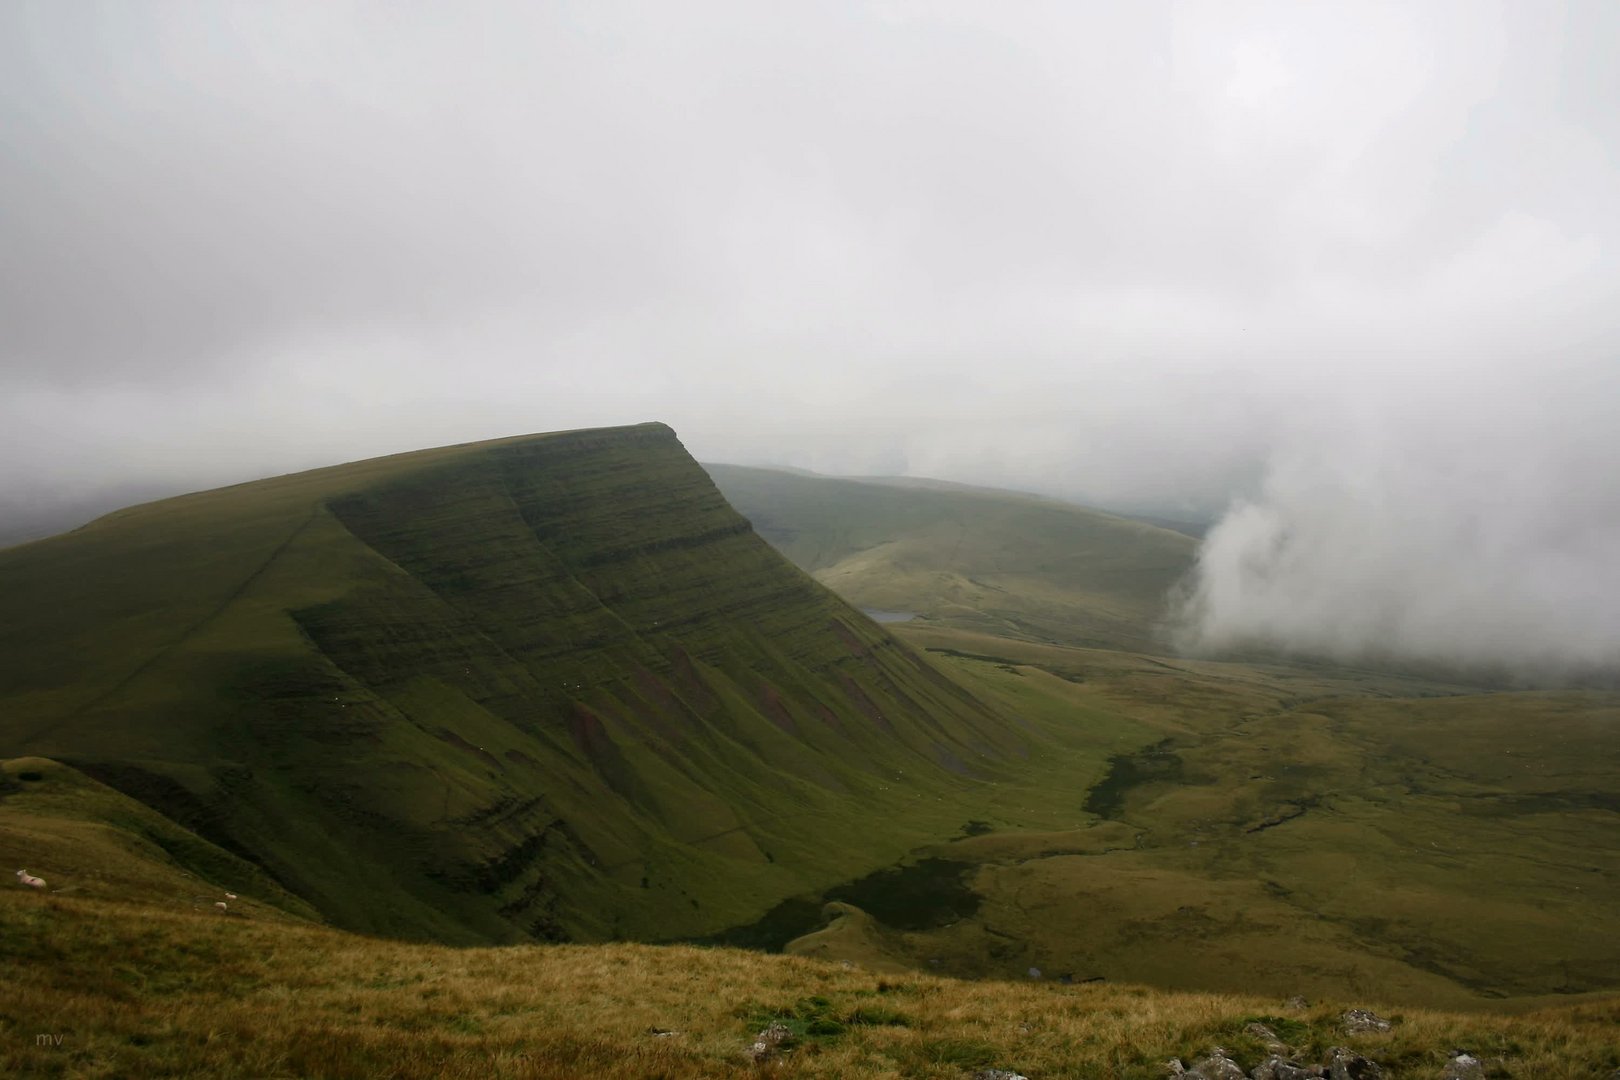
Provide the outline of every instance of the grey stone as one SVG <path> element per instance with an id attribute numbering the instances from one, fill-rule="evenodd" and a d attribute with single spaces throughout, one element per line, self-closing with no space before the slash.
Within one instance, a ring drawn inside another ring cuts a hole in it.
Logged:
<path id="1" fill-rule="evenodd" d="M 1442 1080 L 1485 1080 L 1486 1074 L 1483 1063 L 1467 1051 L 1455 1051 L 1442 1074 Z"/>
<path id="2" fill-rule="evenodd" d="M 1345 1047 L 1334 1047 L 1330 1049 L 1326 1075 L 1333 1080 L 1383 1080 L 1384 1074 L 1380 1066 L 1369 1059 Z"/>
<path id="3" fill-rule="evenodd" d="M 1225 1053 L 1224 1048 L 1215 1047 L 1210 1054 L 1184 1075 L 1199 1080 L 1248 1080 L 1247 1076 L 1239 1065 Z"/>
<path id="4" fill-rule="evenodd" d="M 792 1031 L 779 1022 L 774 1022 L 758 1033 L 754 1042 L 745 1052 L 745 1056 L 756 1063 L 765 1061 L 778 1051 L 784 1044 L 792 1039 Z"/>
<path id="5" fill-rule="evenodd" d="M 1369 1010 L 1361 1009 L 1350 1009 L 1341 1015 L 1341 1028 L 1349 1034 L 1385 1033 L 1392 1029 L 1392 1023 Z"/>
<path id="6" fill-rule="evenodd" d="M 1273 1055 L 1257 1066 L 1250 1074 L 1251 1080 L 1317 1080 L 1324 1076 L 1323 1067 L 1315 1065 L 1303 1066 L 1279 1056 Z"/>

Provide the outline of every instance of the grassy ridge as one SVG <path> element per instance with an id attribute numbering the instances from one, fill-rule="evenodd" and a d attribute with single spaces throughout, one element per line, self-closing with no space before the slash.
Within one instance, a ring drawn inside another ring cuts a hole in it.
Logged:
<path id="1" fill-rule="evenodd" d="M 869 609 L 917 612 L 934 624 L 1029 640 L 1141 650 L 1156 649 L 1166 594 L 1190 566 L 1197 541 L 1183 534 L 1051 499 L 954 485 L 825 477 L 727 465 L 705 465 L 728 500 L 780 551 L 853 604 Z"/>
<path id="2" fill-rule="evenodd" d="M 742 920 L 784 895 L 876 865 L 949 828 L 915 809 L 998 769 L 1025 744 L 981 704 L 774 553 L 727 504 L 665 426 L 655 424 L 443 448 L 222 489 L 125 510 L 64 536 L 0 552 L 0 752 L 63 759 L 259 865 L 342 926 L 453 941 L 684 936 Z M 892 831 L 862 827 L 872 815 L 896 820 Z"/>
<path id="3" fill-rule="evenodd" d="M 1149 992 L 1132 986 L 968 983 L 915 974 L 883 975 L 800 958 L 688 947 L 625 945 L 453 948 L 378 940 L 317 927 L 0 890 L 0 1066 L 8 1075 L 136 1078 L 173 1075 L 223 1077 L 727 1077 L 751 1070 L 742 1054 L 760 1028 L 777 1021 L 797 1033 L 796 1043 L 767 1067 L 771 1075 L 850 1078 L 909 1077 L 954 1080 L 985 1066 L 1037 1076 L 1158 1077 L 1170 1056 L 1191 1060 L 1220 1044 L 1248 1068 L 1266 1053 L 1247 1025 L 1266 1021 L 1310 1060 L 1322 1060 L 1329 1046 L 1346 1044 L 1381 1063 L 1391 1078 L 1441 1076 L 1450 1048 L 1466 1047 L 1490 1064 L 1492 1076 L 1552 1079 L 1602 1076 L 1620 1063 L 1612 1035 L 1620 1015 L 1615 1001 L 1596 1001 L 1514 1017 L 1404 1010 L 1388 1035 L 1347 1036 L 1337 1029 L 1345 1005 L 1378 1006 L 1377 1001 L 1324 1001 L 1302 1012 L 1287 1012 L 1274 998 Z"/>

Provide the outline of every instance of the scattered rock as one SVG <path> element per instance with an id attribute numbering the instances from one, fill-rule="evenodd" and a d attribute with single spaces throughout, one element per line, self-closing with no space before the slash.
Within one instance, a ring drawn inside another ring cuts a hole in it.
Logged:
<path id="1" fill-rule="evenodd" d="M 779 1022 L 774 1022 L 758 1033 L 754 1042 L 745 1052 L 745 1056 L 757 1063 L 765 1061 L 792 1039 L 792 1031 Z"/>
<path id="2" fill-rule="evenodd" d="M 1026 1076 L 1011 1070 L 999 1069 L 982 1069 L 972 1074 L 972 1080 L 1029 1080 Z"/>
<path id="3" fill-rule="evenodd" d="M 1186 1076 L 1187 1071 L 1182 1061 L 1178 1058 L 1172 1058 L 1164 1065 L 1165 1076 L 1176 1077 Z"/>
<path id="4" fill-rule="evenodd" d="M 1369 1010 L 1359 1009 L 1351 1009 L 1342 1014 L 1341 1027 L 1348 1034 L 1385 1033 L 1392 1029 L 1392 1023 Z"/>
<path id="5" fill-rule="evenodd" d="M 1303 1066 L 1274 1054 L 1256 1067 L 1250 1074 L 1250 1080 L 1318 1080 L 1325 1075 L 1323 1067 L 1317 1065 Z"/>
<path id="6" fill-rule="evenodd" d="M 1373 1061 L 1344 1047 L 1332 1047 L 1329 1053 L 1327 1076 L 1334 1080 L 1383 1080 L 1384 1074 L 1381 1068 Z"/>
<path id="7" fill-rule="evenodd" d="M 1283 1003 L 1283 1008 L 1292 1011 L 1304 1011 L 1310 1009 L 1310 1002 L 1304 997 L 1297 994 L 1286 999 Z"/>
<path id="8" fill-rule="evenodd" d="M 1275 1054 L 1288 1049 L 1275 1032 L 1267 1026 L 1258 1022 L 1252 1022 L 1245 1026 L 1245 1033 L 1263 1042 L 1268 1050 Z"/>
<path id="9" fill-rule="evenodd" d="M 1040 969 L 1032 966 L 1028 970 L 1028 977 L 1032 979 L 1038 979 L 1042 978 L 1042 973 Z"/>
<path id="10" fill-rule="evenodd" d="M 647 1034 L 655 1038 L 667 1038 L 675 1036 L 680 1033 L 676 1031 L 652 1026 L 647 1029 Z"/>
<path id="11" fill-rule="evenodd" d="M 1064 985 L 1073 985 L 1075 980 L 1072 973 L 1062 973 L 1057 978 L 1057 983 Z"/>
<path id="12" fill-rule="evenodd" d="M 1486 1074 L 1483 1063 L 1476 1057 L 1464 1050 L 1453 1050 L 1451 1059 L 1442 1074 L 1442 1080 L 1485 1080 Z"/>

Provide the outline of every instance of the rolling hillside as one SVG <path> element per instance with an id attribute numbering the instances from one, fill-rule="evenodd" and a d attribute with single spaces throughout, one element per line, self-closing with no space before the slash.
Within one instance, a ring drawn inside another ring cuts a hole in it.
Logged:
<path id="1" fill-rule="evenodd" d="M 1564 1000 L 1518 1016 L 1406 1008 L 1359 994 L 1284 1004 L 1281 984 L 1242 996 L 1165 992 L 1119 983 L 1062 984 L 1049 980 L 970 981 L 729 949 L 613 944 L 450 948 L 346 933 L 310 923 L 291 900 L 226 854 L 64 766 L 37 758 L 0 762 L 0 854 L 39 848 L 59 868 L 43 890 L 0 883 L 0 1072 L 31 1077 L 416 1077 L 605 1078 L 775 1076 L 957 1080 L 991 1068 L 1031 1076 L 1162 1077 L 1171 1057 L 1195 1064 L 1218 1046 L 1245 1071 L 1279 1054 L 1303 1063 L 1365 1058 L 1392 1080 L 1475 1075 L 1550 1080 L 1604 1076 L 1620 1063 L 1613 1035 L 1620 1005 L 1613 997 Z M 1350 1007 L 1375 1009 L 1392 1023 L 1390 1032 L 1347 1033 L 1342 1017 Z M 749 1051 L 767 1028 L 782 1038 L 756 1066 Z M 1460 1046 L 1490 1071 L 1470 1074 L 1453 1071 Z M 227 888 L 242 894 L 215 908 Z"/>
<path id="2" fill-rule="evenodd" d="M 934 624 L 1034 641 L 1151 651 L 1163 650 L 1157 634 L 1166 594 L 1191 565 L 1197 541 L 1181 533 L 1047 498 L 937 482 L 902 479 L 848 479 L 727 465 L 705 465 L 724 495 L 778 550 L 854 605 L 868 609 L 917 613 Z"/>
<path id="3" fill-rule="evenodd" d="M 655 424 L 520 438 L 400 455 L 175 498 L 118 512 L 69 534 L 0 551 L 0 756 L 48 756 L 134 797 L 245 860 L 342 927 L 455 942 L 692 935 L 747 919 L 783 896 L 872 867 L 955 827 L 941 798 L 1024 751 L 1023 738 L 913 652 L 782 560 L 725 501 L 666 426 Z M 894 821 L 886 831 L 862 827 L 873 816 Z"/>

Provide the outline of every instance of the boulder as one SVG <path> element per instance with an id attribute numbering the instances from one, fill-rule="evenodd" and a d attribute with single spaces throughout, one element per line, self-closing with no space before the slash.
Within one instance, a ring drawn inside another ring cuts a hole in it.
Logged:
<path id="1" fill-rule="evenodd" d="M 1486 1072 L 1483 1064 L 1478 1058 L 1464 1050 L 1454 1050 L 1451 1058 L 1442 1074 L 1442 1080 L 1486 1080 Z"/>
<path id="2" fill-rule="evenodd" d="M 1348 1034 L 1386 1033 L 1392 1029 L 1392 1022 L 1379 1016 L 1370 1010 L 1360 1009 L 1349 1009 L 1341 1016 L 1341 1029 Z"/>
<path id="3" fill-rule="evenodd" d="M 1240 1066 L 1226 1054 L 1224 1048 L 1217 1047 L 1212 1049 L 1210 1055 L 1198 1062 L 1195 1067 L 1184 1074 L 1190 1080 L 1248 1080 L 1247 1076 Z"/>
<path id="4" fill-rule="evenodd" d="M 774 1022 L 758 1033 L 754 1042 L 745 1052 L 745 1056 L 757 1063 L 764 1062 L 793 1039 L 791 1030 L 779 1022 Z"/>
<path id="5" fill-rule="evenodd" d="M 1277 1055 L 1273 1055 L 1265 1060 L 1250 1073 L 1251 1080 L 1320 1080 L 1325 1074 L 1323 1067 L 1318 1065 L 1303 1066 Z"/>
<path id="6" fill-rule="evenodd" d="M 1384 1074 L 1380 1066 L 1369 1059 L 1345 1047 L 1334 1047 L 1330 1049 L 1326 1075 L 1333 1080 L 1383 1080 Z"/>

